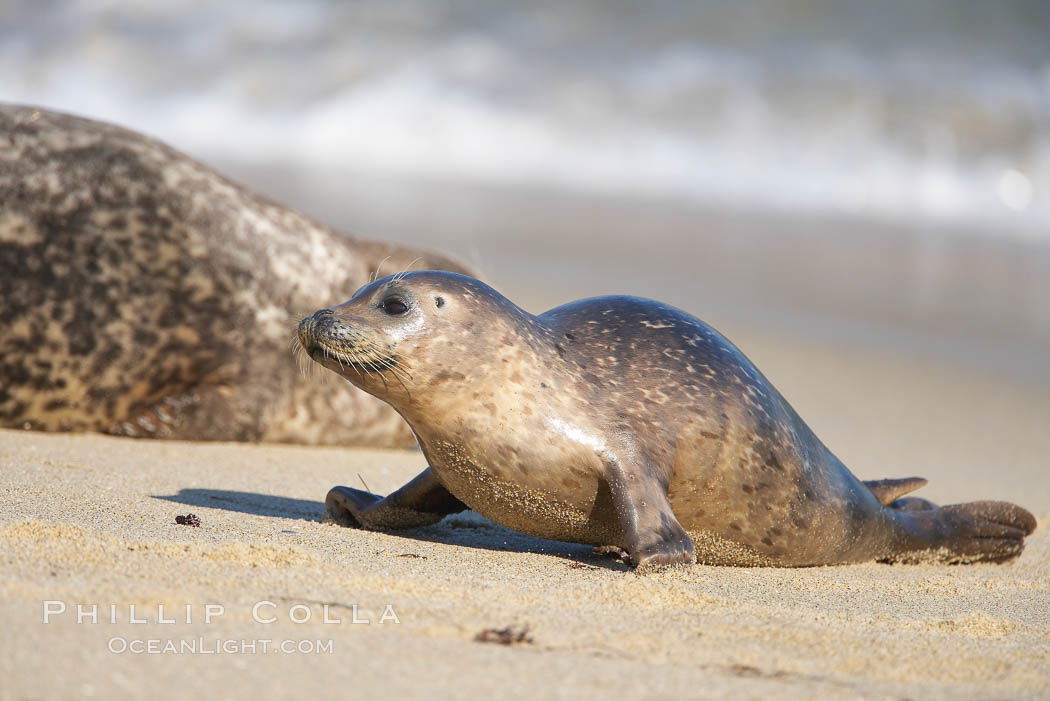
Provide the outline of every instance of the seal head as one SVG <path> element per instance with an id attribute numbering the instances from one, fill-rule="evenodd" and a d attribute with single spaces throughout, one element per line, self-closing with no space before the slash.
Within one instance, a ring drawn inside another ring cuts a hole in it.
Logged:
<path id="1" fill-rule="evenodd" d="M 490 369 L 492 352 L 477 353 L 477 349 L 507 347 L 520 351 L 520 344 L 534 345 L 543 331 L 533 318 L 480 281 L 456 273 L 438 274 L 424 271 L 393 275 L 363 287 L 347 302 L 334 308 L 322 309 L 299 322 L 298 335 L 303 349 L 314 360 L 403 411 L 423 402 L 448 401 L 457 394 L 457 385 Z"/>

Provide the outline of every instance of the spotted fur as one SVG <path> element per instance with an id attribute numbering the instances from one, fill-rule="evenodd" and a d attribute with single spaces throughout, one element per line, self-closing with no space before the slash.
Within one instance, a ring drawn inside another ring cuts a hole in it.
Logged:
<path id="1" fill-rule="evenodd" d="M 97 431 L 135 436 L 211 440 L 267 440 L 305 443 L 398 446 L 411 444 L 411 432 L 389 407 L 342 382 L 327 382 L 301 377 L 289 349 L 297 317 L 335 297 L 346 296 L 366 282 L 385 257 L 389 269 L 416 264 L 462 271 L 460 266 L 441 256 L 346 237 L 294 211 L 252 193 L 160 142 L 112 125 L 29 107 L 0 105 L 0 426 L 53 430 Z"/>

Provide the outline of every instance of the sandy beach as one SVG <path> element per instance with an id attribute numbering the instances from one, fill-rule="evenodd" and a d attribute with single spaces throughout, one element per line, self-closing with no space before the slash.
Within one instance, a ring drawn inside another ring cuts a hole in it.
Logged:
<path id="1" fill-rule="evenodd" d="M 864 565 L 808 569 L 743 569 L 702 567 L 640 576 L 579 546 L 523 537 L 469 513 L 452 517 L 433 527 L 397 534 L 354 531 L 319 523 L 325 491 L 333 484 L 361 485 L 386 494 L 425 466 L 419 452 L 140 441 L 99 436 L 0 431 L 0 626 L 0 698 L 151 697 L 243 698 L 250 695 L 443 697 L 666 698 L 728 697 L 893 698 L 1045 698 L 1050 692 L 1050 488 L 1045 478 L 1050 404 L 1041 388 L 882 351 L 870 353 L 738 329 L 734 336 L 823 438 L 862 479 L 919 474 L 931 480 L 921 494 L 940 503 L 993 497 L 1015 501 L 1034 511 L 1041 523 L 1020 559 L 1007 565 L 935 566 Z M 507 646 L 473 641 L 480 630 L 527 626 L 530 642 Z M 98 605 L 98 623 L 76 620 L 76 605 Z M 196 513 L 200 528 L 176 525 L 175 516 Z M 263 648 L 262 640 L 292 645 L 292 653 Z M 205 623 L 207 605 L 224 607 Z"/>
<path id="2" fill-rule="evenodd" d="M 0 8 L 0 98 L 106 120 L 160 139 L 244 186 L 351 236 L 419 246 L 454 257 L 530 313 L 599 294 L 624 294 L 661 300 L 703 319 L 739 346 L 832 451 L 861 479 L 926 477 L 920 496 L 939 503 L 1005 499 L 1033 511 L 1040 524 L 1015 562 L 959 566 L 866 564 L 802 569 L 692 567 L 640 575 L 587 547 L 522 536 L 468 511 L 413 532 L 368 532 L 321 523 L 325 494 L 339 483 L 388 494 L 426 467 L 421 452 L 263 444 L 156 441 L 0 428 L 0 699 L 564 698 L 1050 699 L 1050 63 L 1047 3 L 878 3 L 586 2 L 210 2 L 16 1 Z M 149 294 L 155 276 L 134 276 L 146 258 L 181 276 L 197 273 L 194 262 L 138 249 L 139 223 L 195 215 L 165 196 L 121 199 L 139 189 L 138 166 L 62 138 L 47 143 L 97 164 L 74 184 L 104 193 L 102 212 L 75 206 L 76 195 L 18 182 L 6 191 L 39 215 L 43 231 L 86 234 L 84 291 L 51 261 L 56 243 L 26 255 L 19 213 L 0 203 L 0 260 L 49 294 L 86 295 L 87 314 L 26 302 L 18 285 L 0 296 L 0 335 L 31 308 L 45 329 L 0 359 L 0 390 L 65 361 L 49 344 L 71 328 L 115 334 L 95 298 L 127 281 L 128 295 Z M 293 266 L 280 247 L 261 247 L 244 272 L 206 287 L 257 310 L 251 284 L 278 269 L 288 285 L 333 274 L 329 244 L 303 238 L 312 258 Z M 228 232 L 259 215 L 226 207 L 227 220 L 187 219 L 228 248 Z M 301 316 L 352 297 L 346 295 L 293 311 L 282 291 L 255 318 L 289 312 L 289 340 Z M 233 342 L 220 358 L 249 359 L 251 378 L 267 383 L 256 357 Z M 117 266 L 91 236 L 112 234 L 130 262 Z M 88 382 L 97 395 L 109 353 L 96 349 Z M 208 310 L 208 333 L 249 332 Z M 189 182 L 186 201 L 204 204 L 212 188 Z M 187 299 L 181 293 L 164 300 L 164 325 Z M 149 328 L 122 343 L 160 345 Z"/>

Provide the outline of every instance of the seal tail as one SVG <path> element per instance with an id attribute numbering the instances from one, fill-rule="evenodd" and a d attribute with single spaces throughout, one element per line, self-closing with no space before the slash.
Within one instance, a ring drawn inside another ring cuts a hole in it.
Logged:
<path id="1" fill-rule="evenodd" d="M 926 485 L 929 481 L 919 476 L 899 479 L 888 479 L 862 482 L 876 497 L 883 506 L 889 506 L 900 497 L 916 490 Z"/>

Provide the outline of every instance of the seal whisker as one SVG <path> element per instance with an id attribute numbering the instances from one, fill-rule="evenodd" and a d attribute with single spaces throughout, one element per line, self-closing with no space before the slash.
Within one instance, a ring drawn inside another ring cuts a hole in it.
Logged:
<path id="1" fill-rule="evenodd" d="M 408 380 L 411 381 L 411 375 L 407 374 L 404 370 L 400 368 L 396 360 L 392 358 L 385 358 L 376 363 L 388 371 L 399 380 L 404 387 L 404 380 Z M 405 387 L 406 391 L 409 388 Z"/>
<path id="2" fill-rule="evenodd" d="M 412 376 L 410 372 L 402 366 L 402 362 L 398 359 L 391 356 L 384 355 L 385 349 L 373 339 L 361 336 L 355 338 L 355 345 L 363 351 L 367 353 L 371 356 L 379 356 L 372 360 L 368 361 L 373 368 L 379 368 L 391 371 L 393 374 L 402 376 L 405 379 L 411 380 Z"/>
<path id="3" fill-rule="evenodd" d="M 394 375 L 400 378 L 411 380 L 411 374 L 401 367 L 397 359 L 393 357 L 380 355 L 380 357 L 368 361 L 368 365 L 373 369 L 380 369 L 389 371 Z M 363 350 L 368 351 L 370 355 L 374 354 L 378 355 L 377 351 L 381 351 L 381 346 L 370 339 L 363 339 L 363 343 L 357 344 L 364 346 Z"/>
<path id="4" fill-rule="evenodd" d="M 301 341 L 296 333 L 290 340 L 290 351 L 295 361 L 299 375 L 306 378 L 314 369 L 313 363 L 308 365 L 303 362 L 303 356 L 304 352 Z"/>
<path id="5" fill-rule="evenodd" d="M 301 377 L 302 376 L 307 376 L 307 366 L 312 369 L 312 365 L 308 366 L 303 363 L 303 351 L 301 343 L 295 343 L 291 350 L 296 363 L 297 369 Z"/>
<path id="6" fill-rule="evenodd" d="M 358 369 L 358 375 L 362 369 L 367 376 L 372 376 L 374 373 L 368 361 L 363 360 L 356 347 L 350 351 L 355 363 L 355 369 Z"/>
<path id="7" fill-rule="evenodd" d="M 407 379 L 411 379 L 411 375 L 405 370 L 401 366 L 398 360 L 393 357 L 387 357 L 378 361 L 380 365 L 391 371 L 394 375 L 400 375 L 406 377 Z"/>
<path id="8" fill-rule="evenodd" d="M 404 381 L 401 377 L 395 374 L 394 376 L 395 378 L 404 390 L 410 401 L 411 399 L 411 393 Z"/>
<path id="9" fill-rule="evenodd" d="M 403 270 L 393 276 L 391 280 L 392 283 L 400 281 L 411 269 L 416 263 L 422 260 L 422 257 L 417 257 L 409 263 L 407 267 Z"/>
<path id="10" fill-rule="evenodd" d="M 380 261 L 374 272 L 371 277 L 370 282 L 374 283 L 378 278 L 381 270 L 385 262 L 389 260 L 391 256 L 388 255 Z"/>
<path id="11" fill-rule="evenodd" d="M 411 402 L 412 395 L 410 390 L 405 383 L 405 379 L 401 375 L 396 372 L 393 372 L 394 376 L 398 381 L 401 385 L 409 399 Z M 412 378 L 408 378 L 410 382 Z"/>
<path id="12" fill-rule="evenodd" d="M 354 369 L 356 373 L 360 376 L 361 374 L 360 370 L 357 363 L 353 360 L 349 354 L 344 353 L 344 357 L 347 359 L 348 365 Z"/>

